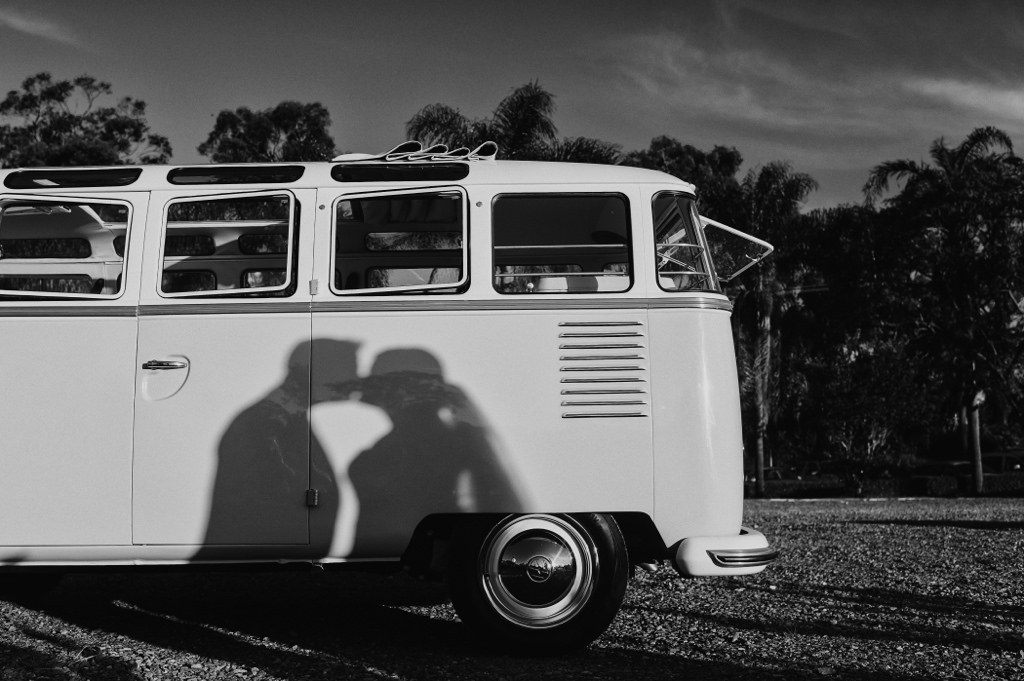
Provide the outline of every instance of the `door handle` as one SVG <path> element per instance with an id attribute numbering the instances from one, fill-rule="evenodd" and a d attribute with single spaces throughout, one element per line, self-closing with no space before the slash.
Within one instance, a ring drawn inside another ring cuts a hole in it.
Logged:
<path id="1" fill-rule="evenodd" d="M 155 360 L 151 360 L 142 364 L 142 369 L 147 370 L 167 370 L 188 368 L 187 362 L 181 361 Z"/>

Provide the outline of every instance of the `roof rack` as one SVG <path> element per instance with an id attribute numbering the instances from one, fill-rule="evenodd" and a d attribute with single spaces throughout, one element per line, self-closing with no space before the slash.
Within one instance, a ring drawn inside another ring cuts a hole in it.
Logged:
<path id="1" fill-rule="evenodd" d="M 437 144 L 425 148 L 419 141 L 407 141 L 384 153 L 375 155 L 359 153 L 345 154 L 335 157 L 333 161 L 350 163 L 367 162 L 404 163 L 427 162 L 470 161 L 494 161 L 498 150 L 497 144 L 491 141 L 485 142 L 471 151 L 468 147 L 462 147 L 449 151 L 447 145 Z"/>

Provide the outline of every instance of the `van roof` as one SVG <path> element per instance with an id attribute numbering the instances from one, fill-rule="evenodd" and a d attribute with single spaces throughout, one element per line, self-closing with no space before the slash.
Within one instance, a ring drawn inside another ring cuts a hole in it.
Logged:
<path id="1" fill-rule="evenodd" d="M 434 161 L 412 161 L 341 160 L 332 162 L 246 164 L 168 165 L 0 169 L 0 191 L 29 190 L 33 193 L 59 193 L 90 190 L 146 191 L 191 188 L 254 188 L 270 185 L 283 188 L 299 188 L 333 186 L 357 188 L 361 185 L 388 186 L 428 186 L 442 184 L 478 185 L 613 184 L 676 184 L 681 191 L 694 193 L 694 185 L 660 171 L 617 165 L 506 160 Z M 414 179 L 338 180 L 339 168 L 383 168 L 404 169 L 400 174 Z M 448 177 L 432 176 L 428 169 L 447 167 Z M 425 169 L 420 176 L 415 168 Z"/>

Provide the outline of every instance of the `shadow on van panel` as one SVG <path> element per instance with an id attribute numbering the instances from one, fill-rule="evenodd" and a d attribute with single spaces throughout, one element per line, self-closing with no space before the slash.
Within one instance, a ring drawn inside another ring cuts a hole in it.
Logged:
<path id="1" fill-rule="evenodd" d="M 428 514 L 521 510 L 522 504 L 484 419 L 462 389 L 446 382 L 439 360 L 424 349 L 404 348 L 382 351 L 374 360 L 369 375 L 360 377 L 357 372 L 358 343 L 346 340 L 318 339 L 295 347 L 283 382 L 237 417 L 223 435 L 218 452 L 218 464 L 204 546 L 194 559 L 230 559 L 223 545 L 309 544 L 313 556 L 334 555 L 375 558 L 400 555 L 419 521 Z M 327 403 L 361 406 L 361 411 L 338 409 L 324 413 L 343 415 L 318 426 L 325 436 L 322 443 L 311 426 L 310 408 Z M 381 427 L 371 439 L 365 439 L 366 409 L 379 410 Z M 306 491 L 311 485 L 319 491 L 317 506 L 306 508 Z M 356 498 L 343 503 L 343 489 Z"/>
<path id="2" fill-rule="evenodd" d="M 285 379 L 267 395 L 237 416 L 225 432 L 219 445 L 217 469 L 204 545 L 245 544 L 306 544 L 308 537 L 308 512 L 305 503 L 311 464 L 323 466 L 320 446 L 310 440 L 308 413 L 310 400 L 327 399 L 321 383 L 311 389 L 309 369 L 312 345 L 304 342 L 291 352 Z M 356 376 L 356 344 L 345 341 L 319 340 L 314 342 L 318 351 L 330 357 L 331 373 L 323 378 L 331 382 L 351 380 Z M 323 491 L 319 500 L 325 511 L 335 513 L 337 508 L 337 488 Z"/>
<path id="3" fill-rule="evenodd" d="M 392 430 L 353 460 L 347 472 L 360 503 L 352 557 L 387 556 L 403 549 L 420 519 L 431 513 L 463 513 L 492 510 L 517 511 L 521 503 L 492 441 L 492 436 L 477 409 L 459 387 L 446 382 L 439 361 L 423 349 L 407 348 L 383 351 L 375 359 L 369 376 L 359 380 L 357 387 L 361 402 L 381 408 L 392 422 Z"/>

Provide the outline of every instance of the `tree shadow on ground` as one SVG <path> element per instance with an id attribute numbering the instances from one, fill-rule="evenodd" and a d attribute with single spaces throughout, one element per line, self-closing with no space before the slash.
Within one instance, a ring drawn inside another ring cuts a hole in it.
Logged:
<path id="1" fill-rule="evenodd" d="M 811 636 L 828 636 L 876 641 L 959 647 L 965 646 L 994 653 L 1016 653 L 1021 648 L 1020 630 L 1024 629 L 1024 607 L 992 605 L 960 597 L 922 594 L 879 588 L 850 588 L 776 583 L 772 592 L 767 585 L 749 585 L 744 590 L 751 592 L 761 591 L 786 604 L 778 612 L 815 612 L 828 608 L 828 617 L 799 619 L 768 615 L 756 619 L 725 615 L 709 615 L 701 611 L 672 610 L 674 614 L 691 617 L 738 629 L 775 634 L 781 632 Z M 958 627 L 957 624 L 967 624 L 970 628 Z"/>
<path id="2" fill-rule="evenodd" d="M 403 678 L 547 678 L 554 669 L 573 669 L 573 676 L 600 679 L 642 678 L 649 679 L 744 679 L 791 678 L 815 674 L 808 665 L 796 663 L 781 670 L 779 659 L 693 660 L 680 655 L 645 652 L 642 631 L 631 644 L 629 636 L 609 635 L 589 648 L 557 658 L 530 657 L 527 650 L 513 659 L 481 648 L 453 615 L 438 584 L 418 582 L 404 575 L 322 574 L 142 573 L 69 576 L 58 590 L 46 599 L 41 612 L 85 629 L 119 634 L 141 650 L 139 643 L 178 652 L 180 669 L 189 672 L 189 662 L 203 662 L 208 667 L 255 668 L 282 678 L 341 678 L 388 675 Z M 853 670 L 833 677 L 874 681 L 917 678 Z M 134 662 L 114 659 L 112 679 L 132 679 Z M 758 623 L 737 618 L 727 624 L 741 629 Z M 159 674 L 173 673 L 173 668 L 155 670 Z M 46 638 L 26 630 L 25 635 Z"/>

